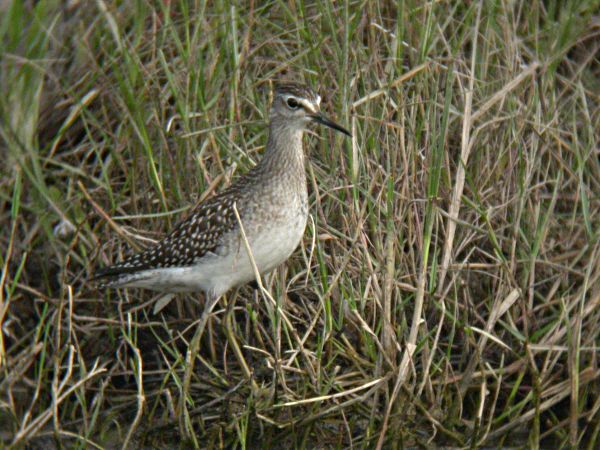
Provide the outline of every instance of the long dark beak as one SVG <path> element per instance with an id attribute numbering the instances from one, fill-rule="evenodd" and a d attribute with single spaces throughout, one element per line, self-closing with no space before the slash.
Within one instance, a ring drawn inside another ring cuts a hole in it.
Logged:
<path id="1" fill-rule="evenodd" d="M 320 113 L 311 114 L 310 116 L 313 121 L 320 123 L 326 126 L 336 130 L 350 137 L 352 136 L 350 132 L 341 126 L 334 122 L 329 119 L 319 112 Z"/>

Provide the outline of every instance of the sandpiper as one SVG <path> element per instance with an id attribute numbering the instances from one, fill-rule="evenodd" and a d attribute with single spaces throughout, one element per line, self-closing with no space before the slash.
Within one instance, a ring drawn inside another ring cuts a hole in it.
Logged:
<path id="1" fill-rule="evenodd" d="M 294 83 L 283 83 L 276 87 L 270 113 L 269 135 L 264 156 L 258 164 L 229 188 L 201 203 L 159 243 L 114 265 L 97 271 L 94 278 L 106 287 L 137 287 L 166 292 L 182 292 L 205 291 L 206 303 L 199 325 L 200 334 L 219 297 L 233 287 L 252 281 L 256 277 L 254 267 L 262 274 L 269 272 L 287 259 L 297 247 L 304 233 L 308 215 L 308 202 L 302 137 L 309 123 L 316 122 L 351 136 L 347 130 L 324 116 L 320 111 L 321 97 L 307 86 Z"/>

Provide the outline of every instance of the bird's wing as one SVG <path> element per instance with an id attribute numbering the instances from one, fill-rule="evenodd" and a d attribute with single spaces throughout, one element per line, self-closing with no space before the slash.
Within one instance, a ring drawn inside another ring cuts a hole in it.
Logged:
<path id="1" fill-rule="evenodd" d="M 211 198 L 198 205 L 188 217 L 176 225 L 170 234 L 157 244 L 114 265 L 98 270 L 94 275 L 93 279 L 108 279 L 152 269 L 189 266 L 209 252 L 215 252 L 221 244 L 223 236 L 233 230 L 237 224 L 234 209 L 235 198 L 231 191 L 226 191 L 221 194 Z"/>

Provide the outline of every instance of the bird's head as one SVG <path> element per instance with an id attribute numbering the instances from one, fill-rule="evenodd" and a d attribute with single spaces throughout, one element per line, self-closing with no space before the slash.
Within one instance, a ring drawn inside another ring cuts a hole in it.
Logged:
<path id="1" fill-rule="evenodd" d="M 281 83 L 276 86 L 275 93 L 271 110 L 271 120 L 275 122 L 303 130 L 312 122 L 320 123 L 344 134 L 351 136 L 350 132 L 338 124 L 329 119 L 320 112 L 320 107 L 321 97 L 313 90 L 307 86 L 295 83 Z"/>

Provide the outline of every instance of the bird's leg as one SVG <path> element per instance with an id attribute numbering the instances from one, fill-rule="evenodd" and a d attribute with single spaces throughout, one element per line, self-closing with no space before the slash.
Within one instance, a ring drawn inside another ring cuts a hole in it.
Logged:
<path id="1" fill-rule="evenodd" d="M 209 318 L 220 297 L 211 293 L 207 293 L 205 307 L 197 326 L 196 331 L 189 345 L 186 355 L 186 365 L 184 374 L 183 387 L 179 405 L 179 417 L 181 430 L 186 436 L 189 425 L 189 431 L 192 432 L 191 424 L 186 405 L 186 400 L 189 394 L 189 390 L 196 357 L 199 351 L 200 341 Z"/>
<path id="2" fill-rule="evenodd" d="M 227 306 L 224 323 L 225 327 L 225 331 L 230 348 L 238 361 L 247 380 L 251 382 L 253 389 L 258 390 L 259 388 L 253 377 L 253 373 L 245 359 L 242 351 L 235 334 L 234 318 L 235 296 L 234 296 Z"/>

